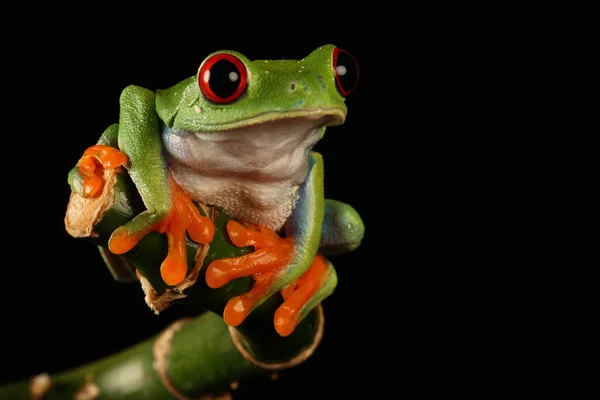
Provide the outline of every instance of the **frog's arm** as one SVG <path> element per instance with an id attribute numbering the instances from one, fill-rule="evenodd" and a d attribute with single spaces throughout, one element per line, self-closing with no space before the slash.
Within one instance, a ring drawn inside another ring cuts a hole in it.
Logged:
<path id="1" fill-rule="evenodd" d="M 171 191 L 167 166 L 162 153 L 160 137 L 158 130 L 158 118 L 154 110 L 154 92 L 137 86 L 128 86 L 122 93 L 120 99 L 120 112 L 118 136 L 118 148 L 127 155 L 129 161 L 127 167 L 129 175 L 134 183 L 147 209 L 125 225 L 117 229 L 113 234 L 109 243 L 109 247 L 112 252 L 118 254 L 124 253 L 134 246 L 143 235 L 150 232 L 152 227 L 167 217 L 172 204 Z"/>
<path id="2" fill-rule="evenodd" d="M 282 283 L 285 285 L 298 278 L 297 274 L 302 274 L 310 264 L 314 258 L 320 245 L 322 227 L 324 219 L 325 206 L 324 189 L 324 168 L 322 156 L 316 152 L 311 152 L 309 158 L 309 172 L 307 177 L 303 183 L 299 188 L 298 199 L 297 203 L 285 226 L 286 237 L 292 237 L 295 244 L 295 248 L 293 256 L 293 261 L 290 267 L 303 266 L 303 270 L 295 273 L 291 271 Z"/>
<path id="3" fill-rule="evenodd" d="M 289 279 L 293 279 L 293 272 L 283 283 L 286 287 L 281 291 L 285 301 L 275 313 L 275 326 L 279 333 L 285 336 L 293 331 L 296 325 L 319 303 L 333 292 L 337 283 L 337 277 L 334 267 L 325 256 L 352 251 L 359 246 L 364 235 L 364 225 L 358 213 L 349 205 L 338 201 L 325 199 L 323 195 L 323 163 L 319 153 L 313 153 L 314 165 L 314 174 L 311 178 L 317 180 L 308 182 L 300 196 L 299 202 L 286 227 L 287 234 L 295 238 L 294 242 L 301 244 L 295 248 L 297 264 L 292 264 L 287 268 L 304 268 L 308 261 L 309 268 L 298 278 L 289 283 Z"/>
<path id="4" fill-rule="evenodd" d="M 161 266 L 161 276 L 167 285 L 176 285 L 183 281 L 188 272 L 188 266 L 185 240 L 186 230 L 192 240 L 202 244 L 210 243 L 214 235 L 215 228 L 210 218 L 201 215 L 189 196 L 176 184 L 167 165 L 159 132 L 159 120 L 155 110 L 155 94 L 151 91 L 131 84 L 123 91 L 120 101 L 120 114 L 118 140 L 118 147 L 129 157 L 128 171 L 147 209 L 113 232 L 108 245 L 110 251 L 115 254 L 122 254 L 128 252 L 147 234 L 154 231 L 166 234 L 168 241 L 168 254 Z"/>
<path id="5" fill-rule="evenodd" d="M 103 168 L 113 168 L 120 165 L 125 166 L 144 203 L 146 210 L 115 230 L 109 239 L 108 248 L 114 254 L 123 254 L 129 251 L 147 234 L 154 231 L 166 234 L 168 241 L 168 254 L 161 266 L 161 274 L 165 282 L 170 285 L 176 285 L 184 279 L 188 271 L 185 237 L 186 231 L 194 241 L 204 244 L 209 243 L 214 235 L 214 226 L 209 218 L 201 215 L 198 209 L 172 178 L 163 154 L 162 145 L 158 129 L 159 121 L 155 109 L 155 96 L 153 92 L 138 86 L 130 85 L 121 93 L 119 123 L 111 126 L 105 131 L 98 144 L 87 149 L 77 166 L 76 171 L 69 174 L 69 183 L 77 191 L 77 186 L 84 186 L 79 192 L 88 197 L 96 196 L 103 184 L 102 177 Z"/>
<path id="6" fill-rule="evenodd" d="M 331 294 L 337 285 L 337 276 L 333 264 L 323 256 L 339 254 L 355 250 L 360 244 L 364 235 L 364 226 L 359 214 L 349 205 L 335 200 L 325 199 L 324 216 L 321 232 L 321 239 L 317 255 L 307 272 L 298 279 L 281 291 L 286 302 L 278 309 L 275 318 L 275 324 L 280 332 L 288 332 L 300 321 L 318 304 Z"/>
<path id="7" fill-rule="evenodd" d="M 246 318 L 248 314 L 278 290 L 282 290 L 284 301 L 275 314 L 275 327 L 281 335 L 286 336 L 292 333 L 296 325 L 313 306 L 332 292 L 337 280 L 333 266 L 319 251 L 319 247 L 342 250 L 340 246 L 352 247 L 354 241 L 361 240 L 355 234 L 345 235 L 340 227 L 344 219 L 353 220 L 358 214 L 350 212 L 351 208 L 340 203 L 325 204 L 323 182 L 323 161 L 320 153 L 312 152 L 309 158 L 309 172 L 303 184 L 299 187 L 298 200 L 294 209 L 285 226 L 285 237 L 281 238 L 275 233 L 264 228 L 258 227 L 249 229 L 233 221 L 229 222 L 227 227 L 230 238 L 238 246 L 254 246 L 255 252 L 236 258 L 216 260 L 207 267 L 206 278 L 207 284 L 211 287 L 220 287 L 233 279 L 243 276 L 253 276 L 255 283 L 250 291 L 229 300 L 224 312 L 224 319 L 229 325 L 237 326 Z M 321 233 L 325 223 L 331 226 L 324 230 L 329 236 L 322 241 Z M 359 217 L 356 230 L 359 237 L 362 224 Z"/>

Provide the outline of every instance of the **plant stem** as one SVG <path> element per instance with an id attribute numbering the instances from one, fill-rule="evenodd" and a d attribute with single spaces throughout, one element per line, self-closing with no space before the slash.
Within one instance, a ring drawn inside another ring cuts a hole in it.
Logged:
<path id="1" fill-rule="evenodd" d="M 207 312 L 198 317 L 177 321 L 160 334 L 121 352 L 74 369 L 51 376 L 43 375 L 0 386 L 0 399 L 24 399 L 108 399 L 133 400 L 213 397 L 223 395 L 239 380 L 269 372 L 245 358 L 236 346 L 229 332 L 230 328 L 224 323 L 221 317 L 211 312 Z M 315 334 L 314 330 L 322 323 L 317 309 L 298 326 L 296 340 L 302 340 Z"/>

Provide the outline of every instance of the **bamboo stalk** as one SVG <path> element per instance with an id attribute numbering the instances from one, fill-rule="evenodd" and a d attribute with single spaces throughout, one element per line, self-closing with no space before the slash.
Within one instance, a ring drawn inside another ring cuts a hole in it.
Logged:
<path id="1" fill-rule="evenodd" d="M 98 398 L 126 400 L 161 399 L 196 399 L 227 398 L 230 389 L 235 387 L 238 380 L 271 373 L 266 369 L 247 358 L 246 354 L 240 351 L 229 333 L 230 328 L 224 323 L 221 317 L 211 312 L 207 312 L 199 317 L 177 321 L 158 335 L 121 352 L 83 366 L 51 376 L 45 374 L 0 386 L 0 398 L 17 400 L 24 399 L 64 399 L 89 400 Z M 313 336 L 322 328 L 322 317 L 316 308 L 297 328 L 303 333 L 302 337 Z"/>

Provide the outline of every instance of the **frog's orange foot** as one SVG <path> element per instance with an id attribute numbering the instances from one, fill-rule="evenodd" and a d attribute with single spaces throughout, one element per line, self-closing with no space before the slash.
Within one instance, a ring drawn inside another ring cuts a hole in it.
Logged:
<path id="1" fill-rule="evenodd" d="M 275 311 L 274 322 L 276 331 L 282 336 L 288 336 L 293 332 L 299 321 L 300 313 L 303 308 L 322 286 L 327 275 L 328 264 L 326 259 L 322 254 L 318 253 L 310 267 L 302 276 L 286 288 L 280 290 L 285 302 Z"/>
<path id="2" fill-rule="evenodd" d="M 200 214 L 199 210 L 190 198 L 171 177 L 170 180 L 172 204 L 167 216 L 158 222 L 150 224 L 141 223 L 142 229 L 136 229 L 133 225 L 130 230 L 126 225 L 116 230 L 111 237 L 108 248 L 115 254 L 122 254 L 130 250 L 147 234 L 154 231 L 166 234 L 168 242 L 168 251 L 167 256 L 161 265 L 161 276 L 165 283 L 172 286 L 181 283 L 187 275 L 188 270 L 187 251 L 185 236 L 187 232 L 192 240 L 201 244 L 207 244 L 211 242 L 215 233 L 215 227 L 211 219 Z"/>
<path id="3" fill-rule="evenodd" d="M 253 246 L 256 251 L 239 257 L 221 259 L 213 261 L 208 267 L 206 273 L 206 281 L 208 286 L 212 288 L 218 288 L 237 278 L 249 276 L 255 280 L 250 292 L 231 298 L 226 305 L 223 316 L 226 323 L 231 326 L 237 326 L 241 324 L 258 303 L 271 293 L 273 288 L 281 279 L 290 263 L 294 250 L 294 244 L 291 238 L 283 238 L 271 230 L 260 226 L 251 226 L 247 228 L 232 220 L 227 223 L 227 230 L 230 238 L 237 247 Z M 275 327 L 280 335 L 286 336 L 292 333 L 298 321 L 300 310 L 317 291 L 328 267 L 325 261 L 322 266 L 318 255 L 310 269 L 300 278 L 282 292 L 285 301 L 279 308 L 275 315 Z"/>
<path id="4" fill-rule="evenodd" d="M 127 163 L 129 158 L 123 153 L 114 147 L 103 145 L 95 145 L 87 148 L 77 164 L 78 169 L 83 179 L 83 197 L 97 197 L 101 192 L 104 185 L 103 174 L 105 169 L 115 169 Z"/>

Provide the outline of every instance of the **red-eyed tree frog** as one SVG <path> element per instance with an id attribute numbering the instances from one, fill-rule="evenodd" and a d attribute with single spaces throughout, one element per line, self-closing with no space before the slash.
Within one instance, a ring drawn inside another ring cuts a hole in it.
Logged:
<path id="1" fill-rule="evenodd" d="M 364 226 L 358 213 L 349 205 L 324 198 L 323 159 L 312 147 L 323 137 L 326 127 L 343 124 L 347 111 L 345 100 L 357 83 L 358 69 L 355 59 L 347 52 L 332 45 L 324 45 L 301 60 L 251 60 L 236 51 L 217 51 L 205 58 L 196 74 L 165 90 L 152 91 L 135 85 L 126 86 L 121 95 L 119 121 L 104 132 L 97 144 L 87 149 L 69 176 L 70 188 L 86 197 L 98 196 L 103 186 L 102 172 L 107 168 L 126 167 L 147 209 L 112 233 L 107 247 L 113 254 L 124 254 L 133 248 L 141 238 L 153 231 L 164 233 L 168 240 L 168 254 L 161 267 L 161 276 L 167 285 L 176 285 L 183 281 L 187 272 L 185 237 L 201 244 L 210 244 L 215 231 L 212 220 L 200 214 L 193 201 L 221 208 L 234 219 L 227 224 L 228 237 L 237 246 L 253 246 L 255 251 L 238 257 L 215 260 L 207 266 L 205 277 L 208 287 L 218 288 L 237 278 L 249 276 L 255 279 L 251 291 L 229 299 L 222 316 L 229 326 L 238 326 L 249 313 L 276 291 L 281 291 L 284 301 L 275 313 L 274 322 L 277 332 L 284 337 L 290 334 L 308 307 L 313 306 L 328 294 L 319 292 L 331 264 L 324 256 L 353 250 L 359 246 L 364 234 Z"/>

